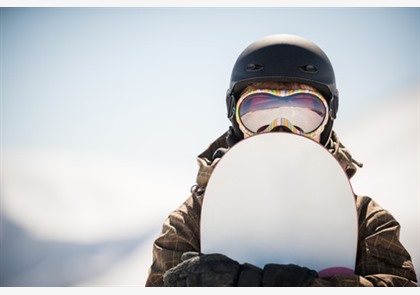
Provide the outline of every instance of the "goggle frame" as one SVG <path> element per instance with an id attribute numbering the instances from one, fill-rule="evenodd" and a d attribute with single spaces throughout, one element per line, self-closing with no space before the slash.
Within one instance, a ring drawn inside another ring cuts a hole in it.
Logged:
<path id="1" fill-rule="evenodd" d="M 241 103 L 250 96 L 255 94 L 264 93 L 280 97 L 286 97 L 291 96 L 295 94 L 299 94 L 303 93 L 312 95 L 319 99 L 323 103 L 325 110 L 325 114 L 323 120 L 319 126 L 314 130 L 310 132 L 302 132 L 296 128 L 291 128 L 292 132 L 303 135 L 310 138 L 314 138 L 321 134 L 327 124 L 330 115 L 330 111 L 329 106 L 325 98 L 318 92 L 312 90 L 302 89 L 287 90 L 269 89 L 252 89 L 243 93 L 238 100 L 236 104 L 235 113 L 235 118 L 238 125 L 240 129 L 247 138 L 256 134 L 264 133 L 266 132 L 254 132 L 248 129 L 244 124 L 241 119 L 239 112 Z"/>

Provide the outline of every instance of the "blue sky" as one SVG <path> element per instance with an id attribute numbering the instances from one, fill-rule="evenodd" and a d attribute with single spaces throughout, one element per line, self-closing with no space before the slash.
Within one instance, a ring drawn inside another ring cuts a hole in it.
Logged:
<path id="1" fill-rule="evenodd" d="M 180 154 L 182 161 L 200 152 L 204 146 L 228 127 L 224 98 L 233 64 L 240 52 L 255 39 L 275 33 L 288 33 L 300 35 L 313 40 L 327 53 L 335 68 L 337 84 L 341 96 L 338 124 L 352 121 L 351 113 L 361 114 L 379 102 L 384 95 L 400 87 L 407 87 L 418 81 L 419 47 L 419 8 L 165 8 L 3 8 L 1 12 L 2 32 L 2 127 L 4 148 L 16 148 L 29 147 L 117 153 L 137 156 L 158 154 L 164 157 L 171 142 L 186 143 Z"/>

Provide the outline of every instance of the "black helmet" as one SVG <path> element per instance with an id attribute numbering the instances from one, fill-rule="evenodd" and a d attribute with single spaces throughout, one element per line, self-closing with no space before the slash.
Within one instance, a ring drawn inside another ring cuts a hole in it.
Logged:
<path id="1" fill-rule="evenodd" d="M 237 138 L 242 139 L 243 135 L 239 128 L 235 119 L 235 111 L 236 103 L 241 93 L 247 86 L 256 82 L 265 81 L 288 82 L 295 82 L 310 85 L 319 91 L 327 101 L 330 107 L 330 118 L 321 136 L 321 143 L 325 145 L 329 139 L 332 129 L 333 120 L 335 119 L 338 108 L 338 91 L 336 88 L 334 70 L 326 54 L 314 43 L 304 38 L 292 35 L 279 34 L 265 37 L 254 42 L 247 47 L 240 55 L 236 61 L 232 71 L 230 85 L 226 98 L 228 117 L 231 120 L 234 133 Z"/>

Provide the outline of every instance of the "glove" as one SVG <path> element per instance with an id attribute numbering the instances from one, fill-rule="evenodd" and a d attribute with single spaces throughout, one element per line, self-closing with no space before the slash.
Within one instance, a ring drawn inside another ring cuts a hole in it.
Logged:
<path id="1" fill-rule="evenodd" d="M 226 256 L 222 254 L 200 254 L 196 252 L 185 252 L 181 258 L 181 263 L 166 272 L 163 278 L 165 287 L 216 287 L 214 286 L 229 287 L 235 286 L 242 287 L 256 287 L 260 286 L 267 287 L 278 287 L 283 286 L 287 287 L 296 286 L 309 286 L 318 275 L 316 271 L 303 267 L 291 264 L 287 265 L 273 264 L 266 264 L 263 270 L 251 264 L 246 263 L 242 265 Z"/>
<path id="2" fill-rule="evenodd" d="M 246 264 L 241 265 L 241 270 L 240 268 L 237 285 L 239 287 L 258 287 L 262 286 L 262 278 L 263 270 L 258 267 L 248 263 L 244 263 Z"/>
<path id="3" fill-rule="evenodd" d="M 233 260 L 222 254 L 199 254 L 195 252 L 185 252 L 181 258 L 181 263 L 167 271 L 163 276 L 164 286 L 169 287 L 210 287 L 219 286 L 223 287 L 236 286 L 239 271 L 241 266 L 237 261 Z"/>
<path id="4" fill-rule="evenodd" d="M 309 286 L 318 275 L 316 271 L 303 267 L 291 264 L 287 265 L 273 264 L 266 264 L 263 270 L 251 264 L 246 263 L 240 266 L 237 285 L 239 287 L 280 287 L 284 286 L 286 287 Z"/>
<path id="5" fill-rule="evenodd" d="M 262 284 L 263 287 L 301 287 L 310 286 L 314 280 L 318 275 L 316 271 L 310 269 L 305 267 L 301 267 L 293 264 L 284 265 L 276 264 L 266 264 L 263 271 Z"/>

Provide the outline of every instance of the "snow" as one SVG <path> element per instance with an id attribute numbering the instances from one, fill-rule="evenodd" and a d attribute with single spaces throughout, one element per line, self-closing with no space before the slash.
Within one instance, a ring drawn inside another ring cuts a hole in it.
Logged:
<path id="1" fill-rule="evenodd" d="M 167 167 L 147 167 L 142 163 L 101 156 L 59 153 L 39 151 L 17 151 L 3 154 L 2 174 L 1 221 L 1 277 L 3 286 L 143 286 L 151 263 L 152 243 L 159 233 L 165 217 L 185 200 L 189 193 L 181 183 L 191 183 L 178 171 L 172 171 Z M 170 175 L 177 175 L 176 179 Z"/>

